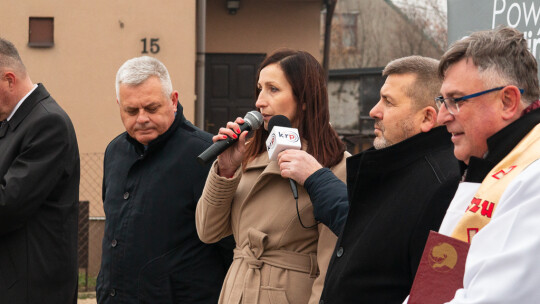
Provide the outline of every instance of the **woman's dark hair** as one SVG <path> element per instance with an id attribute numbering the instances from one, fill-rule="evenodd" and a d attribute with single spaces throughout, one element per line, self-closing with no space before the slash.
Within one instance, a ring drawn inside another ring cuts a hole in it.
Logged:
<path id="1" fill-rule="evenodd" d="M 267 56 L 260 66 L 257 75 L 257 83 L 262 69 L 271 64 L 279 64 L 292 88 L 297 107 L 295 120 L 297 123 L 300 137 L 307 142 L 307 152 L 312 155 L 325 167 L 331 167 L 337 164 L 342 160 L 345 146 L 334 129 L 329 124 L 329 106 L 325 72 L 317 60 L 307 52 L 284 49 Z M 260 128 L 253 133 L 255 134 L 248 145 L 246 155 L 243 161 L 244 171 L 247 163 L 261 153 L 266 152 L 265 142 L 269 134 L 264 128 Z M 256 96 L 260 94 L 260 89 L 256 89 Z"/>

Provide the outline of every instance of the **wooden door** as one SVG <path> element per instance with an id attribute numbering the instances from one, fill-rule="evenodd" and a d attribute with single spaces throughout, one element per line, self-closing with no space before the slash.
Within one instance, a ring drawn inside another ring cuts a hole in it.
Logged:
<path id="1" fill-rule="evenodd" d="M 228 121 L 233 121 L 237 117 L 244 117 L 247 112 L 255 109 L 255 85 L 256 75 L 259 65 L 266 56 L 263 54 L 206 54 L 205 81 L 205 101 L 204 105 L 205 109 L 204 129 L 213 134 L 217 134 L 220 127 L 225 126 Z"/>

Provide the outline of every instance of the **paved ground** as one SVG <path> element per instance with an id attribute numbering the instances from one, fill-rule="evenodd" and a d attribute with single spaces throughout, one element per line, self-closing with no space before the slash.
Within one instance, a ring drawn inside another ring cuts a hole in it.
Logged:
<path id="1" fill-rule="evenodd" d="M 86 293 L 79 293 L 79 298 L 77 304 L 97 304 L 96 298 L 95 296 L 95 292 L 90 292 Z"/>

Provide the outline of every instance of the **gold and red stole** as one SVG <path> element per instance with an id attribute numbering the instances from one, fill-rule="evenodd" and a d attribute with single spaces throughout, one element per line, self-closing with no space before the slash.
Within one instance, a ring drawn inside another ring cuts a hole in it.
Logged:
<path id="1" fill-rule="evenodd" d="M 540 158 L 540 124 L 537 124 L 516 146 L 513 150 L 494 167 L 484 179 L 482 183 L 469 205 L 463 216 L 457 224 L 451 236 L 457 239 L 470 243 L 474 235 L 486 225 L 488 224 L 497 205 L 503 193 L 512 180 L 528 166 L 535 161 Z"/>

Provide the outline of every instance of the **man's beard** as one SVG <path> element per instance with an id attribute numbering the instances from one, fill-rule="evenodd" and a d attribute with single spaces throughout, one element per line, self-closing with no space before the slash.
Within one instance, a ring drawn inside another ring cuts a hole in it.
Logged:
<path id="1" fill-rule="evenodd" d="M 388 139 L 383 135 L 386 129 L 380 120 L 376 120 L 375 125 L 380 131 L 381 134 L 375 138 L 373 144 L 374 148 L 378 150 L 381 149 L 386 148 L 402 141 L 412 136 L 414 131 L 413 123 L 411 119 L 407 119 L 401 121 L 398 126 L 401 131 L 400 137 L 397 139 L 397 143 Z"/>

